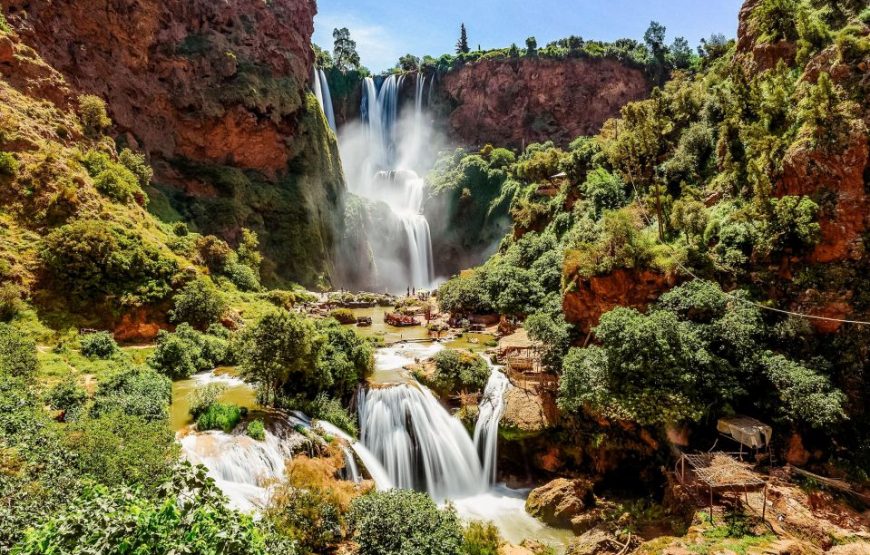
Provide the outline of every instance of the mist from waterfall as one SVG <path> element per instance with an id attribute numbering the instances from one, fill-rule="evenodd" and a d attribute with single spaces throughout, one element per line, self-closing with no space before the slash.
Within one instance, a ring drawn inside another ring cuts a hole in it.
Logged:
<path id="1" fill-rule="evenodd" d="M 362 198 L 368 205 L 372 223 L 368 238 L 377 272 L 375 286 L 395 292 L 404 291 L 408 288 L 426 289 L 432 286 L 435 272 L 429 224 L 422 212 L 425 192 L 425 180 L 420 176 L 431 168 L 438 151 L 434 133 L 426 116 L 425 96 L 427 77 L 417 74 L 414 84 L 414 102 L 401 103 L 402 91 L 410 86 L 405 75 L 392 75 L 382 78 L 364 78 L 360 111 L 362 120 L 343 126 L 339 134 L 339 148 L 350 192 Z"/>

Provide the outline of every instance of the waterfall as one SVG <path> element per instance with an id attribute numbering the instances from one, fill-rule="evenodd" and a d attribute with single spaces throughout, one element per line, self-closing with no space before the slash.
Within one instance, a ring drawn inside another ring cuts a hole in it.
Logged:
<path id="1" fill-rule="evenodd" d="M 504 396 L 511 384 L 508 379 L 496 366 L 491 366 L 491 374 L 479 405 L 479 413 L 473 436 L 475 447 L 482 460 L 483 468 L 483 475 L 490 485 L 495 484 L 497 464 L 498 427 L 504 411 Z"/>
<path id="2" fill-rule="evenodd" d="M 363 445 L 341 429 L 331 423 L 326 421 L 318 420 L 315 424 L 328 433 L 345 441 L 353 451 L 358 456 L 374 482 L 378 490 L 385 490 L 392 489 L 394 486 L 387 472 L 383 467 L 375 456 Z M 359 482 L 360 473 L 352 454 L 347 463 L 352 466 L 351 474 L 357 476 L 353 481 Z M 347 460 L 348 452 L 345 448 L 345 455 Z"/>
<path id="3" fill-rule="evenodd" d="M 341 143 L 343 161 L 346 165 L 350 191 L 368 200 L 386 203 L 393 217 L 387 222 L 379 222 L 382 228 L 389 228 L 377 237 L 370 237 L 374 259 L 387 288 L 396 291 L 403 291 L 408 287 L 424 289 L 431 286 L 434 275 L 434 268 L 429 224 L 422 212 L 426 182 L 416 173 L 426 168 L 421 168 L 427 133 L 423 112 L 423 101 L 426 79 L 423 75 L 417 75 L 412 119 L 403 116 L 400 106 L 400 94 L 406 77 L 399 75 L 391 75 L 381 80 L 369 77 L 364 80 L 361 105 L 362 137 L 353 137 L 351 132 L 344 133 Z"/>
<path id="4" fill-rule="evenodd" d="M 361 391 L 358 400 L 359 419 L 362 432 L 361 441 L 383 465 L 395 486 L 399 488 L 426 491 L 436 500 L 469 496 L 484 490 L 488 486 L 483 478 L 481 465 L 470 438 L 460 422 L 448 414 L 429 390 L 414 383 Z"/>
<path id="5" fill-rule="evenodd" d="M 313 72 L 313 76 L 312 85 L 313 91 L 323 111 L 329 125 L 333 132 L 337 131 L 333 105 L 329 85 L 325 73 L 322 69 L 314 67 Z"/>

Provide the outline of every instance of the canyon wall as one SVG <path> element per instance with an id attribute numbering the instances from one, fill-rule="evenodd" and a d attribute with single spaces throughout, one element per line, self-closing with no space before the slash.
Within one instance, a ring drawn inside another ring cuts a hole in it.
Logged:
<path id="1" fill-rule="evenodd" d="M 39 55 L 66 78 L 74 93 L 54 100 L 70 104 L 78 93 L 95 93 L 107 101 L 118 142 L 147 153 L 156 172 L 151 196 L 153 209 L 165 220 L 182 219 L 192 223 L 200 232 L 217 234 L 233 242 L 244 226 L 259 232 L 267 260 L 263 275 L 269 282 L 299 281 L 309 285 L 329 281 L 333 271 L 332 248 L 341 233 L 344 184 L 334 138 L 327 128 L 318 107 L 307 93 L 314 58 L 310 44 L 316 7 L 314 0 L 243 0 L 227 3 L 198 0 L 96 0 L 88 2 L 37 0 L 1 0 L 7 20 Z"/>
<path id="2" fill-rule="evenodd" d="M 521 148 L 530 143 L 551 140 L 563 146 L 580 135 L 595 135 L 606 120 L 618 114 L 620 108 L 628 102 L 644 98 L 651 88 L 643 72 L 612 59 L 576 59 L 554 60 L 534 58 L 522 58 L 509 61 L 481 61 L 444 74 L 436 85 L 438 109 L 447 115 L 446 127 L 450 137 L 460 144 L 480 146 L 488 144 Z"/>

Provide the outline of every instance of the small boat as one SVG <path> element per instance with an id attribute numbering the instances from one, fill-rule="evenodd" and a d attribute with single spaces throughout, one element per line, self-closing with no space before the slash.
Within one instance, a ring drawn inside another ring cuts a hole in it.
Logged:
<path id="1" fill-rule="evenodd" d="M 370 327 L 373 325 L 372 318 L 370 317 L 358 317 L 356 323 L 358 327 Z"/>
<path id="2" fill-rule="evenodd" d="M 384 318 L 385 323 L 392 326 L 399 327 L 409 327 L 422 325 L 420 321 L 412 316 L 404 315 L 400 313 L 387 313 Z"/>

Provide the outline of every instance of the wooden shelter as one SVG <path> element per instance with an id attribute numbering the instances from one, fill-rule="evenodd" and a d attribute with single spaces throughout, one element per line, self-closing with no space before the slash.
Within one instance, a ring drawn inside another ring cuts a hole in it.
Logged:
<path id="1" fill-rule="evenodd" d="M 720 452 L 710 452 L 712 453 L 682 454 L 676 464 L 675 473 L 678 480 L 683 486 L 693 489 L 698 493 L 702 495 L 706 493 L 709 497 L 710 517 L 712 523 L 713 517 L 714 494 L 720 494 L 735 493 L 738 497 L 741 492 L 747 497 L 749 491 L 764 490 L 763 500 L 762 519 L 766 517 L 766 497 L 767 483 L 761 476 L 752 470 L 748 464 L 743 463 L 726 453 Z"/>
<path id="2" fill-rule="evenodd" d="M 546 370 L 542 361 L 542 355 L 543 343 L 529 339 L 526 329 L 520 328 L 510 335 L 502 338 L 499 342 L 496 357 L 497 361 L 504 365 L 507 376 L 515 386 L 527 389 L 539 388 L 552 389 L 558 386 L 558 377 Z"/>

